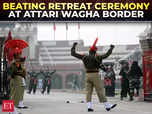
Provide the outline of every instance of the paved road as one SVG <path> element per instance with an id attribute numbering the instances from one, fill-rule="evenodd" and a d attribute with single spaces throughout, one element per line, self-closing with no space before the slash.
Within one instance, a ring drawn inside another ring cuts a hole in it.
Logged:
<path id="1" fill-rule="evenodd" d="M 91 112 L 87 112 L 87 107 L 86 103 L 80 103 L 85 100 L 85 95 L 83 94 L 78 93 L 60 92 L 55 92 L 57 91 L 50 93 L 50 95 L 44 94 L 45 95 L 41 95 L 39 92 L 35 95 L 31 94 L 32 95 L 26 94 L 25 95 L 25 105 L 29 106 L 29 109 L 19 110 L 23 114 L 84 114 L 93 113 Z M 152 102 L 146 102 L 140 101 L 136 98 L 133 102 L 128 101 L 128 99 L 123 100 L 125 101 L 120 101 L 119 99 L 119 95 L 113 98 L 108 98 L 109 102 L 113 103 L 117 103 L 118 105 L 116 108 L 108 112 L 105 110 L 103 104 L 98 102 L 97 96 L 95 94 L 93 97 L 93 107 L 95 111 L 94 110 L 93 114 L 105 114 L 109 113 L 114 114 L 152 114 Z M 0 114 L 8 114 L 1 111 L 0 110 Z M 71 103 L 66 103 L 68 101 Z M 0 108 L 2 109 L 1 106 Z"/>

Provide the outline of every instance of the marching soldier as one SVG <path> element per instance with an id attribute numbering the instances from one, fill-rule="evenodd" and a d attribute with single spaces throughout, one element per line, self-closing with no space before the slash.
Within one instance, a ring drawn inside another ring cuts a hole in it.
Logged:
<path id="1" fill-rule="evenodd" d="M 115 46 L 111 45 L 110 48 L 106 54 L 102 55 L 98 55 L 96 54 L 97 48 L 95 45 L 96 45 L 98 39 L 96 39 L 92 47 L 91 47 L 89 51 L 89 55 L 83 55 L 76 53 L 75 49 L 77 45 L 77 43 L 74 43 L 71 49 L 71 55 L 81 60 L 82 60 L 86 70 L 86 87 L 87 93 L 86 98 L 88 105 L 88 112 L 90 112 L 95 111 L 92 108 L 92 101 L 91 103 L 92 98 L 93 88 L 95 87 L 98 97 L 100 102 L 103 102 L 106 110 L 108 111 L 115 107 L 117 105 L 115 104 L 113 105 L 108 102 L 107 101 L 107 100 L 104 94 L 104 83 L 105 82 L 101 81 L 98 71 L 99 72 L 100 65 L 102 62 L 102 60 L 106 58 L 111 54 L 114 47 Z"/>
<path id="2" fill-rule="evenodd" d="M 31 94 L 32 90 L 34 95 L 35 94 L 37 89 L 37 76 L 36 72 L 30 72 L 32 73 L 28 73 L 30 74 L 30 78 L 29 89 L 28 93 Z"/>
<path id="3" fill-rule="evenodd" d="M 50 92 L 51 86 L 51 79 L 52 75 L 57 71 L 55 69 L 54 71 L 50 73 L 48 72 L 44 73 L 45 77 L 44 75 L 43 84 L 43 88 L 42 93 L 43 95 L 46 90 L 47 88 L 47 94 L 51 93 Z"/>

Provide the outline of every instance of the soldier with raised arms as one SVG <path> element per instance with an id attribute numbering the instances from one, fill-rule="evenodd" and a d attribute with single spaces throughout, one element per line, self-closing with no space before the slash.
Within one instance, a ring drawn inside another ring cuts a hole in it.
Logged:
<path id="1" fill-rule="evenodd" d="M 76 53 L 76 49 L 75 51 L 77 44 L 77 42 L 74 43 L 71 49 L 71 55 L 83 61 L 83 63 L 85 67 L 86 73 L 86 92 L 87 90 L 86 96 L 86 100 L 88 104 L 88 112 L 92 112 L 94 111 L 92 107 L 92 97 L 93 89 L 94 87 L 96 91 L 100 102 L 104 103 L 104 106 L 107 111 L 109 111 L 116 106 L 116 104 L 112 104 L 108 102 L 107 101 L 107 100 L 104 94 L 104 81 L 100 79 L 99 73 L 98 73 L 103 59 L 104 59 L 111 55 L 113 48 L 114 50 L 114 45 L 111 45 L 110 48 L 106 54 L 101 55 L 97 55 L 96 53 L 97 49 L 96 45 L 98 38 L 97 38 L 94 43 L 92 47 L 91 47 L 89 51 L 89 55 L 87 55 Z"/>

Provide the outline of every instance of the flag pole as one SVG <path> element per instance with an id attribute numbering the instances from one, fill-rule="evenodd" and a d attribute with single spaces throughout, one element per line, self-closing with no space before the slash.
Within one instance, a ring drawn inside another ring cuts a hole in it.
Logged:
<path id="1" fill-rule="evenodd" d="M 68 23 L 66 23 L 66 40 L 68 40 Z"/>
<path id="2" fill-rule="evenodd" d="M 54 33 L 54 39 L 55 41 L 55 36 L 56 26 L 54 21 L 53 25 Z"/>
<path id="3" fill-rule="evenodd" d="M 78 23 L 78 40 L 80 40 L 80 23 Z"/>

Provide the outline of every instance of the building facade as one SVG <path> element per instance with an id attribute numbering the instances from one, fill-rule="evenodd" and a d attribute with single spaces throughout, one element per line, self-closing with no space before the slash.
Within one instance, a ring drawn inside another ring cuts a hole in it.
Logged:
<path id="1" fill-rule="evenodd" d="M 40 72 L 40 70 L 48 71 L 49 70 L 50 72 L 55 69 L 56 69 L 57 72 L 52 76 L 52 88 L 61 89 L 83 89 L 84 87 L 85 74 L 85 70 L 81 61 L 71 56 L 71 54 L 70 50 L 74 42 L 78 42 L 79 46 L 78 44 L 77 50 L 79 53 L 83 53 L 88 54 L 89 46 L 84 46 L 84 42 L 81 40 L 67 41 L 69 40 L 59 41 L 37 41 L 37 24 L 23 23 L 1 23 L 0 28 L 0 37 L 7 38 L 9 30 L 10 32 L 11 30 L 12 36 L 13 38 L 17 38 L 22 39 L 28 42 L 29 43 L 29 47 L 24 50 L 23 55 L 24 57 L 24 54 L 27 58 L 26 65 L 27 71 L 31 71 Z M 120 59 L 125 57 L 131 52 L 140 47 L 139 46 L 138 44 L 136 45 L 116 45 L 114 50 L 111 56 L 104 60 L 102 61 L 105 62 L 113 62 L 115 65 L 115 69 L 117 75 L 119 71 L 119 61 Z M 104 54 L 109 48 L 109 46 L 98 46 L 98 53 L 100 54 Z M 38 76 L 41 77 L 43 76 Z"/>
<path id="2" fill-rule="evenodd" d="M 35 57 L 35 48 L 37 41 L 37 24 L 29 23 L 17 23 L 11 22 L 13 23 L 7 22 L 1 22 L 0 25 L 0 37 L 5 39 L 6 40 L 8 36 L 9 31 L 11 31 L 12 37 L 14 39 L 22 39 L 28 42 L 29 43 L 29 47 L 24 50 L 23 52 L 23 56 L 27 56 L 27 59 L 34 59 Z"/>
<path id="3" fill-rule="evenodd" d="M 55 69 L 57 70 L 56 74 L 52 77 L 52 87 L 55 88 L 71 89 L 73 88 L 82 89 L 84 88 L 85 72 L 82 61 L 79 60 L 71 56 L 71 48 L 74 42 L 78 42 L 77 51 L 79 53 L 88 54 L 89 46 L 84 46 L 84 44 L 82 40 L 78 40 L 72 41 L 64 40 L 66 41 L 38 41 L 36 48 L 36 57 L 37 57 L 31 66 L 32 66 L 32 70 L 38 71 L 42 69 L 43 70 L 47 70 L 51 71 Z M 103 60 L 103 62 L 113 62 L 115 65 L 115 70 L 116 72 L 119 71 L 119 59 L 120 59 L 126 56 L 131 52 L 140 47 L 138 46 L 140 45 L 116 45 L 112 55 L 107 58 L 108 59 Z M 107 50 L 111 47 L 107 46 L 98 46 L 98 50 L 97 53 L 99 54 L 103 54 L 107 52 Z"/>

